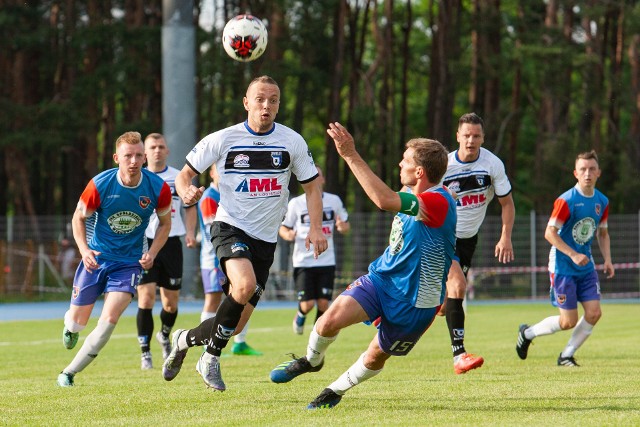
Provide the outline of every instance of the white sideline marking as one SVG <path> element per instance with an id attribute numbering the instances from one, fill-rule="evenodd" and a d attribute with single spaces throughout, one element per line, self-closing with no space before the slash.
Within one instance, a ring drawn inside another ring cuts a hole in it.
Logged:
<path id="1" fill-rule="evenodd" d="M 57 343 L 61 342 L 61 336 L 60 338 L 43 340 L 25 341 L 14 342 L 0 341 L 0 347 L 3 347 L 15 345 L 30 345 L 35 346 L 39 345 Z M 284 327 L 276 328 L 251 328 L 250 326 L 249 331 L 250 334 L 259 333 L 266 333 L 289 329 Z M 110 339 L 137 339 L 137 334 L 113 334 Z M 78 341 L 83 341 L 85 337 L 80 337 Z"/>

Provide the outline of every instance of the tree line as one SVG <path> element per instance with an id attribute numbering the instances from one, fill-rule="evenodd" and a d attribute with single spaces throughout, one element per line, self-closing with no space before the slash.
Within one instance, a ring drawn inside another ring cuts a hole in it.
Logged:
<path id="1" fill-rule="evenodd" d="M 547 214 L 556 195 L 573 185 L 573 160 L 578 152 L 597 149 L 603 173 L 598 185 L 611 199 L 611 213 L 637 213 L 640 203 L 633 195 L 640 192 L 640 5 L 632 0 L 543 1 L 491 0 L 213 0 L 209 2 L 194 0 L 193 22 L 197 29 L 197 133 L 199 137 L 247 118 L 241 102 L 249 80 L 264 73 L 278 80 L 283 94 L 278 121 L 300 132 L 308 141 L 316 160 L 325 170 L 328 191 L 340 194 L 354 212 L 374 210 L 339 158 L 325 132 L 328 121 L 340 121 L 352 131 L 360 150 L 375 172 L 394 188 L 399 186 L 398 165 L 405 141 L 417 136 L 436 138 L 454 151 L 457 117 L 473 110 L 485 119 L 485 145 L 503 160 L 514 187 L 517 211 L 522 214 L 532 209 Z M 112 167 L 113 144 L 118 135 L 130 129 L 145 134 L 162 131 L 161 54 L 162 0 L 0 0 L 0 130 L 0 216 L 71 214 L 87 181 L 99 171 Z M 220 43 L 223 23 L 239 13 L 250 13 L 263 19 L 269 31 L 269 44 L 262 58 L 245 65 L 228 59 Z M 198 25 L 205 20 L 213 26 Z"/>

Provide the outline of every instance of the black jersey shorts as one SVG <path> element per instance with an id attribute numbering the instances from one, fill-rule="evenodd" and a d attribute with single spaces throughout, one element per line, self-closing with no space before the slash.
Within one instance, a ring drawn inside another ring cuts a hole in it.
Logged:
<path id="1" fill-rule="evenodd" d="M 320 267 L 300 267 L 294 268 L 294 279 L 296 287 L 298 291 L 298 301 L 305 301 L 321 299 L 331 300 L 333 294 L 335 274 L 335 266 L 322 266 Z"/>
<path id="2" fill-rule="evenodd" d="M 456 241 L 456 255 L 459 259 L 460 264 L 463 272 L 466 278 L 467 273 L 471 266 L 471 262 L 476 249 L 478 238 L 477 234 L 471 237 L 462 239 L 457 237 Z"/>
<path id="3" fill-rule="evenodd" d="M 155 283 L 160 287 L 170 290 L 181 290 L 183 270 L 183 263 L 182 242 L 178 236 L 168 238 L 165 244 L 158 253 L 151 269 L 144 272 L 140 284 Z M 148 239 L 148 243 L 149 247 L 153 244 L 153 239 Z"/>
<path id="4" fill-rule="evenodd" d="M 241 229 L 220 221 L 214 221 L 211 227 L 212 243 L 215 249 L 223 271 L 226 275 L 226 260 L 230 258 L 246 258 L 251 261 L 257 281 L 257 285 L 264 290 L 269 276 L 269 271 L 274 259 L 276 243 L 272 243 L 253 238 L 248 235 Z"/>

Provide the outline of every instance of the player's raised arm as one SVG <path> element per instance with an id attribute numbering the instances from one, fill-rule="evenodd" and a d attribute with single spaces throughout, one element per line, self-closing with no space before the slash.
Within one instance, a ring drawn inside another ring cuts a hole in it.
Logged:
<path id="1" fill-rule="evenodd" d="M 345 161 L 368 196 L 378 208 L 389 211 L 398 212 L 401 208 L 401 200 L 399 195 L 391 189 L 374 173 L 356 150 L 354 139 L 347 129 L 336 121 L 335 123 L 330 123 L 327 132 L 334 141 L 337 150 L 340 155 Z"/>

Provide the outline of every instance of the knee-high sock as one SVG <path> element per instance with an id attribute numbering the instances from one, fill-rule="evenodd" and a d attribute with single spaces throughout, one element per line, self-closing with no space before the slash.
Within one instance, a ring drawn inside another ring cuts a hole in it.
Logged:
<path id="1" fill-rule="evenodd" d="M 560 315 L 554 315 L 546 318 L 534 325 L 525 330 L 525 338 L 530 339 L 540 336 L 548 335 L 552 334 L 561 330 L 560 323 Z"/>
<path id="2" fill-rule="evenodd" d="M 337 335 L 332 337 L 324 337 L 319 335 L 316 330 L 315 324 L 309 338 L 306 357 L 309 362 L 313 367 L 317 366 L 321 363 L 324 358 L 324 355 L 329 345 L 337 339 Z"/>
<path id="3" fill-rule="evenodd" d="M 150 342 L 154 327 L 154 323 L 152 313 L 152 309 L 148 309 L 138 308 L 137 317 L 137 322 L 138 340 L 142 353 L 150 351 Z"/>
<path id="4" fill-rule="evenodd" d="M 207 345 L 206 351 L 215 356 L 220 356 L 223 348 L 225 348 L 240 320 L 244 305 L 238 303 L 229 295 L 219 306 L 216 316 L 203 322 L 195 328 L 189 330 L 187 334 L 182 334 L 178 341 L 178 348 L 182 350 L 182 339 L 186 340 L 187 347 Z"/>
<path id="5" fill-rule="evenodd" d="M 339 395 L 343 395 L 350 389 L 358 384 L 379 374 L 383 370 L 371 370 L 365 367 L 364 362 L 366 352 L 361 354 L 357 361 L 335 381 L 327 387 L 329 388 Z"/>
<path id="6" fill-rule="evenodd" d="M 459 298 L 447 298 L 445 315 L 450 334 L 451 343 L 453 355 L 454 357 L 466 352 L 464 345 L 465 325 L 465 315 L 463 305 L 463 299 Z"/>
<path id="7" fill-rule="evenodd" d="M 572 357 L 584 342 L 588 339 L 592 332 L 594 325 L 589 324 L 584 318 L 584 316 L 580 318 L 580 319 L 573 331 L 572 335 L 567 344 L 561 355 L 563 357 Z"/>
<path id="8" fill-rule="evenodd" d="M 164 337 L 168 338 L 175 323 L 177 318 L 178 310 L 172 313 L 164 310 L 163 308 L 160 313 L 161 327 L 161 332 Z"/>
<path id="9" fill-rule="evenodd" d="M 103 320 L 98 320 L 98 323 L 95 329 L 88 335 L 80 349 L 72 361 L 63 371 L 65 372 L 74 374 L 80 372 L 94 360 L 100 351 L 107 343 L 116 325 Z"/>
<path id="10" fill-rule="evenodd" d="M 74 322 L 71 318 L 71 316 L 70 311 L 67 311 L 64 316 L 64 324 L 67 330 L 71 332 L 76 333 L 80 332 L 85 329 L 86 325 L 81 325 L 77 323 Z"/>

